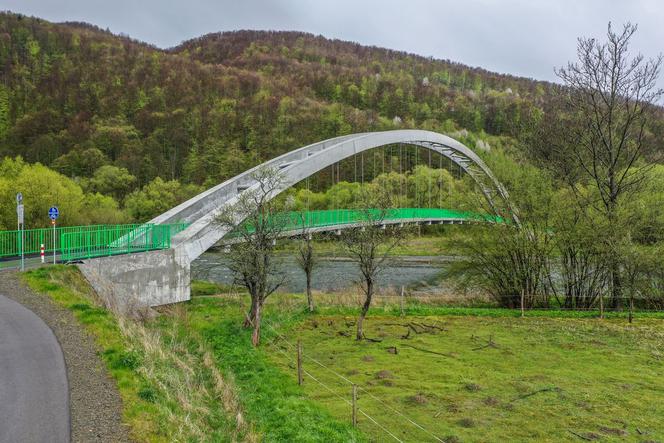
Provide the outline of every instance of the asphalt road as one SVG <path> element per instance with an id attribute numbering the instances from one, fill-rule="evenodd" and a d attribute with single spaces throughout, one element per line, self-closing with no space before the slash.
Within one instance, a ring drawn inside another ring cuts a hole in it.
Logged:
<path id="1" fill-rule="evenodd" d="M 18 303 L 0 295 L 0 442 L 13 443 L 50 442 L 57 443 L 70 441 L 69 395 L 66 368 L 61 348 L 51 329 L 35 314 Z"/>

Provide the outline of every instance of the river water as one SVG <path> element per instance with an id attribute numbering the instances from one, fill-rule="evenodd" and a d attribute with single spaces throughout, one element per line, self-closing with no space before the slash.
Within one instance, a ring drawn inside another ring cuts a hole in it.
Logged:
<path id="1" fill-rule="evenodd" d="M 446 257 L 425 257 L 403 256 L 391 258 L 386 263 L 378 278 L 378 286 L 382 288 L 399 288 L 403 286 L 419 289 L 424 292 L 436 292 L 444 287 L 443 283 L 437 282 L 437 277 L 449 262 Z M 346 258 L 340 257 L 320 257 L 318 265 L 313 273 L 312 282 L 313 289 L 328 292 L 341 291 L 354 287 L 360 279 L 360 274 L 356 263 Z M 207 252 L 192 263 L 192 276 L 196 279 L 202 279 L 230 285 L 234 282 L 232 272 L 228 267 L 228 260 L 223 253 L 215 252 Z M 286 281 L 281 290 L 287 292 L 305 292 L 305 275 L 298 265 L 295 256 L 290 254 L 281 254 L 275 257 L 279 271 L 286 275 Z"/>

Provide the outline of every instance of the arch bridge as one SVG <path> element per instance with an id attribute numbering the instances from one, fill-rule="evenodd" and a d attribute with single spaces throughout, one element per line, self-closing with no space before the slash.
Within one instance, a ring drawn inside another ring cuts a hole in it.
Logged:
<path id="1" fill-rule="evenodd" d="M 472 150 L 451 137 L 425 130 L 395 130 L 355 134 L 337 137 L 302 147 L 277 157 L 240 174 L 200 194 L 147 222 L 155 225 L 185 222 L 188 227 L 174 236 L 168 249 L 152 251 L 128 255 L 90 259 L 79 265 L 80 269 L 103 299 L 117 304 L 136 304 L 154 306 L 188 300 L 190 296 L 190 263 L 218 242 L 229 232 L 216 221 L 219 214 L 236 203 L 243 192 L 255 192 L 260 184 L 253 178 L 260 168 L 272 168 L 281 172 L 283 179 L 270 197 L 274 197 L 295 184 L 340 161 L 369 150 L 393 144 L 404 144 L 422 147 L 447 158 L 457 165 L 474 180 L 495 213 L 506 212 L 518 226 L 519 220 L 509 201 L 508 193 L 486 165 Z M 425 221 L 442 221 L 434 217 Z"/>

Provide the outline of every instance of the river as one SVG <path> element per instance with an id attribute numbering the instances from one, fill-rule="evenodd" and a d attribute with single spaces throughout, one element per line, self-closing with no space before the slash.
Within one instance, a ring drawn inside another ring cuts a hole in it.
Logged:
<path id="1" fill-rule="evenodd" d="M 444 288 L 444 284 L 436 281 L 437 277 L 449 262 L 449 257 L 398 256 L 389 258 L 378 278 L 378 286 L 384 288 L 390 287 L 397 288 L 403 286 L 415 288 L 422 292 L 434 292 Z M 360 278 L 360 274 L 356 263 L 344 257 L 320 257 L 318 265 L 314 271 L 312 279 L 312 289 L 327 292 L 343 291 L 356 285 Z M 228 260 L 222 252 L 207 252 L 192 263 L 192 274 L 193 278 L 208 280 L 229 285 L 233 283 L 233 275 L 228 266 Z M 287 292 L 305 292 L 305 275 L 298 265 L 295 256 L 291 254 L 279 254 L 275 258 L 279 270 L 286 275 L 286 280 L 281 290 Z"/>

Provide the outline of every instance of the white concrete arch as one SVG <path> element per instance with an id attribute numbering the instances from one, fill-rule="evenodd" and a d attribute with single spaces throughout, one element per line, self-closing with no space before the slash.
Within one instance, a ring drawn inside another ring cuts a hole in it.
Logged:
<path id="1" fill-rule="evenodd" d="M 312 175 L 344 159 L 375 148 L 400 143 L 423 147 L 446 157 L 458 165 L 474 179 L 484 194 L 490 206 L 496 211 L 496 198 L 502 200 L 506 208 L 510 208 L 507 192 L 480 158 L 470 149 L 458 141 L 448 136 L 426 130 L 395 130 L 390 131 L 354 134 L 338 137 L 313 144 L 294 150 L 268 161 L 222 183 L 183 203 L 150 221 L 156 224 L 184 221 L 192 224 L 174 238 L 173 245 L 178 251 L 178 255 L 185 255 L 191 262 L 220 240 L 227 232 L 221 229 L 214 220 L 223 208 L 234 203 L 240 193 L 250 189 L 255 185 L 251 177 L 253 172 L 259 168 L 268 167 L 280 170 L 284 175 L 285 180 L 281 192 Z M 518 224 L 517 216 L 511 209 L 511 215 Z"/>

